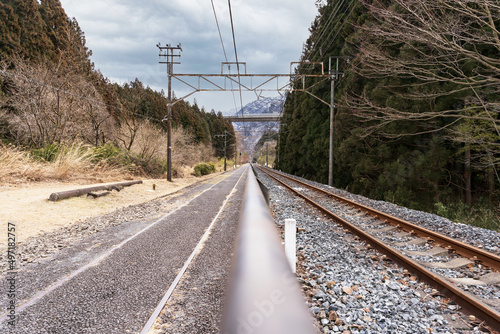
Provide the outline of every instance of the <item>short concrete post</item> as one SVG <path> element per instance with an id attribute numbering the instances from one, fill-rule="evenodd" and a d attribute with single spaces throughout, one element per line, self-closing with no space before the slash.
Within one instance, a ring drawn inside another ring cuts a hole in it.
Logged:
<path id="1" fill-rule="evenodd" d="M 295 273 L 296 271 L 296 219 L 285 219 L 285 253 L 291 267 L 292 272 Z"/>

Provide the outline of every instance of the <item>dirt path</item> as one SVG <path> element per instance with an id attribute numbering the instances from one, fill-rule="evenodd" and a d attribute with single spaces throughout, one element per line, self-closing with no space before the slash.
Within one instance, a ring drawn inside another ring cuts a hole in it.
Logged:
<path id="1" fill-rule="evenodd" d="M 48 202 L 49 195 L 54 192 L 76 189 L 97 185 L 57 182 L 20 182 L 16 184 L 0 185 L 0 249 L 5 249 L 7 240 L 7 226 L 9 222 L 16 224 L 16 242 L 22 242 L 31 237 L 45 232 L 49 232 L 85 219 L 113 211 L 119 208 L 142 203 L 177 191 L 196 182 L 213 178 L 221 173 L 217 173 L 199 178 L 193 177 L 174 179 L 172 183 L 164 179 L 157 179 L 143 180 L 143 184 L 139 184 L 124 188 L 119 192 L 114 191 L 109 195 L 95 199 L 84 196 L 67 199 L 56 202 Z M 156 190 L 152 190 L 154 183 Z"/>

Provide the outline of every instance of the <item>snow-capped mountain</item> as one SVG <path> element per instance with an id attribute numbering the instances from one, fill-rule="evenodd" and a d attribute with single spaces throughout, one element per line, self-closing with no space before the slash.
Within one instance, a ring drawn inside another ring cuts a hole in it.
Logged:
<path id="1" fill-rule="evenodd" d="M 282 113 L 285 98 L 281 96 L 280 97 L 268 98 L 263 98 L 252 102 L 246 105 L 239 111 L 234 115 L 251 114 L 277 113 Z"/>
<path id="2" fill-rule="evenodd" d="M 279 132 L 279 122 L 234 122 L 233 125 L 235 131 L 239 131 L 243 136 L 244 145 L 244 149 L 249 155 L 253 155 L 254 147 L 264 133 L 270 131 Z M 282 113 L 285 100 L 285 97 L 277 97 L 273 98 L 263 98 L 250 103 L 244 106 L 241 110 L 234 114 L 235 115 L 261 114 L 270 113 Z"/>

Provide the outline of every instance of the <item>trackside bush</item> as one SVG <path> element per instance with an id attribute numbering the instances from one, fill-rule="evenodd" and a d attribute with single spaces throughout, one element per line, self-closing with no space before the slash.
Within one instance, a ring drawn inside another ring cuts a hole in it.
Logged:
<path id="1" fill-rule="evenodd" d="M 111 143 L 107 143 L 100 146 L 94 147 L 92 149 L 92 159 L 91 159 L 93 163 L 98 163 L 107 160 L 108 162 L 119 163 L 120 158 L 122 161 L 125 154 L 124 151 L 115 145 Z"/>
<path id="2" fill-rule="evenodd" d="M 210 163 L 206 163 L 202 162 L 204 163 L 198 163 L 198 164 L 194 166 L 194 173 L 197 177 L 210 174 L 216 172 L 215 166 L 213 163 L 209 162 Z"/>
<path id="3" fill-rule="evenodd" d="M 54 161 L 61 150 L 61 145 L 55 144 L 48 144 L 41 148 L 31 150 L 31 156 L 34 160 L 44 162 L 52 162 Z"/>

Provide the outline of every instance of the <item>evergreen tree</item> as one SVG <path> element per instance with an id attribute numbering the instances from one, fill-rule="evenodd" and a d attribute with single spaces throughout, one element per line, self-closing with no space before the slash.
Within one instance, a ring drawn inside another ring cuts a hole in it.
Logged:
<path id="1" fill-rule="evenodd" d="M 484 195 L 487 188 L 493 194 L 499 167 L 499 110 L 498 57 L 499 15 L 497 6 L 492 1 L 476 2 L 401 0 L 346 2 L 339 0 L 333 0 L 319 6 L 319 14 L 311 26 L 311 35 L 304 45 L 302 60 L 327 64 L 330 56 L 349 56 L 352 60 L 345 77 L 336 82 L 335 98 L 336 104 L 334 154 L 334 184 L 355 192 L 423 209 L 432 209 L 435 203 L 459 197 L 468 189 L 468 199 Z M 280 162 L 276 168 L 323 182 L 328 178 L 329 124 L 329 108 L 311 96 L 298 92 L 288 94 L 280 132 Z M 325 101 L 329 101 L 330 86 L 327 82 L 316 85 L 312 93 Z M 311 66 L 305 63 L 297 69 L 298 74 L 312 72 Z"/>

